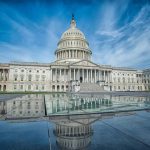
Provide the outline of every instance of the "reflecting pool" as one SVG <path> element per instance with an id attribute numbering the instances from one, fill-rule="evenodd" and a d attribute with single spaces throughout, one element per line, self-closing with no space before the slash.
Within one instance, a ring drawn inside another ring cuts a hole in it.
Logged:
<path id="1" fill-rule="evenodd" d="M 150 106 L 150 94 L 148 93 L 139 95 L 138 93 L 125 93 L 101 94 L 97 93 L 77 94 L 53 93 L 51 94 L 28 94 L 0 95 L 0 149 L 5 150 L 41 150 L 39 149 L 48 150 L 81 150 L 88 149 L 86 150 L 113 149 L 149 149 L 150 147 L 150 112 L 149 114 Z"/>

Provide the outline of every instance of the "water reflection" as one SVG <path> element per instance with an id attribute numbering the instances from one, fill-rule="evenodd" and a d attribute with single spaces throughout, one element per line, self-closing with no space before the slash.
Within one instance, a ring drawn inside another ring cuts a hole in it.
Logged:
<path id="1" fill-rule="evenodd" d="M 13 98 L 8 100 L 2 101 L 0 101 L 0 110 L 1 116 L 2 116 L 8 119 L 9 118 L 20 118 L 41 117 L 53 115 L 62 115 L 75 114 L 100 113 L 109 112 L 126 111 L 130 110 L 149 109 L 150 107 L 150 97 L 128 96 L 123 96 L 101 95 L 95 95 L 85 94 L 81 95 L 67 94 L 44 94 L 46 95 L 38 94 L 31 94 L 29 95 L 24 95 Z"/>
<path id="2" fill-rule="evenodd" d="M 54 131 L 54 133 L 56 137 L 56 142 L 59 148 L 64 150 L 68 149 L 70 150 L 83 149 L 87 147 L 90 143 L 91 141 L 91 137 L 93 133 L 92 126 L 91 128 L 91 123 L 92 123 L 94 119 L 87 117 L 87 116 L 83 118 L 81 116 L 78 118 L 74 116 L 74 117 L 65 118 L 65 117 L 53 120 L 53 121 L 56 125 Z"/>
<path id="3" fill-rule="evenodd" d="M 94 94 L 75 94 L 77 95 L 71 94 L 30 94 L 28 95 L 22 95 L 15 97 L 11 99 L 5 100 L 0 101 L 0 118 L 4 120 L 4 119 L 13 120 L 19 120 L 38 119 L 40 118 L 45 120 L 48 122 L 53 122 L 54 124 L 53 133 L 56 139 L 55 141 L 57 149 L 67 150 L 76 150 L 85 149 L 90 145 L 92 137 L 94 133 L 92 128 L 92 124 L 96 121 L 101 119 L 108 118 L 112 117 L 116 115 L 127 114 L 132 114 L 136 110 L 144 110 L 142 109 L 149 110 L 150 108 L 150 97 L 146 96 L 138 97 L 140 96 L 128 96 L 110 95 L 104 94 L 98 95 Z M 50 137 L 50 133 L 48 132 Z"/>

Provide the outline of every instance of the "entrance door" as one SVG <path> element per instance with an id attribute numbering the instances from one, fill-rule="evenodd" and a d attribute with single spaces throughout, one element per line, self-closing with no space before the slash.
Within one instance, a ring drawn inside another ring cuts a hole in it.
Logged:
<path id="1" fill-rule="evenodd" d="M 84 78 L 80 77 L 80 83 L 82 83 L 83 79 Z"/>

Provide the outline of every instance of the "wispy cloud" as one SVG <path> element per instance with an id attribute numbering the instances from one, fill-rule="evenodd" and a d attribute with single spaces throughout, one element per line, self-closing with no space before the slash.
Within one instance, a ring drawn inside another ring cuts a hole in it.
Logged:
<path id="1" fill-rule="evenodd" d="M 105 64 L 110 64 L 114 66 L 119 66 L 140 67 L 150 67 L 150 60 L 149 62 L 150 54 L 150 5 L 146 5 L 141 8 L 141 9 L 133 19 L 132 21 L 119 28 L 116 27 L 110 31 L 106 29 L 106 31 L 100 31 L 99 28 L 96 34 L 98 34 L 96 39 L 95 37 L 95 44 L 96 54 L 98 55 L 93 56 L 98 60 Z M 117 14 L 114 15 L 114 21 L 116 17 L 117 19 Z M 98 40 L 102 38 L 104 39 L 102 40 Z"/>

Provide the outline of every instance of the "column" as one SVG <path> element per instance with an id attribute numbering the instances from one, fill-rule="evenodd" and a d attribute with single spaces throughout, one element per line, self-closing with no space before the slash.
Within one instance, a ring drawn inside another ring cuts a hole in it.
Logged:
<path id="1" fill-rule="evenodd" d="M 74 70 L 74 81 L 75 79 L 75 68 Z"/>
<path id="2" fill-rule="evenodd" d="M 105 78 L 106 82 L 108 82 L 107 79 L 107 70 L 105 73 Z"/>
<path id="3" fill-rule="evenodd" d="M 61 80 L 62 76 L 61 78 L 61 73 L 62 73 L 60 68 L 60 75 L 59 80 Z"/>
<path id="4" fill-rule="evenodd" d="M 70 49 L 69 51 L 69 59 L 70 57 Z"/>
<path id="5" fill-rule="evenodd" d="M 70 73 L 68 72 L 70 75 L 70 79 L 71 81 L 71 67 L 70 70 L 67 71 L 70 71 Z"/>
<path id="6" fill-rule="evenodd" d="M 84 55 L 84 50 L 83 53 L 83 60 L 85 58 Z"/>
<path id="7" fill-rule="evenodd" d="M 84 69 L 82 69 L 82 80 L 84 83 Z"/>
<path id="8" fill-rule="evenodd" d="M 108 71 L 108 83 L 110 83 L 110 71 Z"/>
<path id="9" fill-rule="evenodd" d="M 52 74 L 52 69 L 50 69 L 50 81 L 53 81 Z"/>
<path id="10" fill-rule="evenodd" d="M 77 72 L 77 78 L 79 81 L 80 75 L 80 69 L 78 69 Z"/>
<path id="11" fill-rule="evenodd" d="M 2 71 L 2 78 L 4 82 L 4 68 Z"/>
<path id="12" fill-rule="evenodd" d="M 105 69 L 104 71 L 104 77 L 103 78 L 105 82 Z"/>
<path id="13" fill-rule="evenodd" d="M 87 82 L 89 82 L 89 80 L 88 77 L 89 79 L 88 73 L 88 69 L 86 70 L 87 74 Z"/>
<path id="14" fill-rule="evenodd" d="M 74 50 L 72 50 L 72 58 L 74 58 Z"/>
<path id="15" fill-rule="evenodd" d="M 64 81 L 66 81 L 66 69 L 64 69 Z"/>
<path id="16" fill-rule="evenodd" d="M 110 82 L 112 82 L 112 72 L 110 70 Z"/>
<path id="17" fill-rule="evenodd" d="M 96 84 L 96 68 L 95 70 L 95 80 L 94 80 Z"/>
<path id="18" fill-rule="evenodd" d="M 91 70 L 91 83 L 92 81 L 92 68 Z"/>
<path id="19" fill-rule="evenodd" d="M 58 73 L 57 75 L 58 69 L 56 68 L 55 72 L 56 80 L 58 80 Z"/>
<path id="20" fill-rule="evenodd" d="M 100 82 L 100 70 L 98 70 L 98 79 Z"/>

